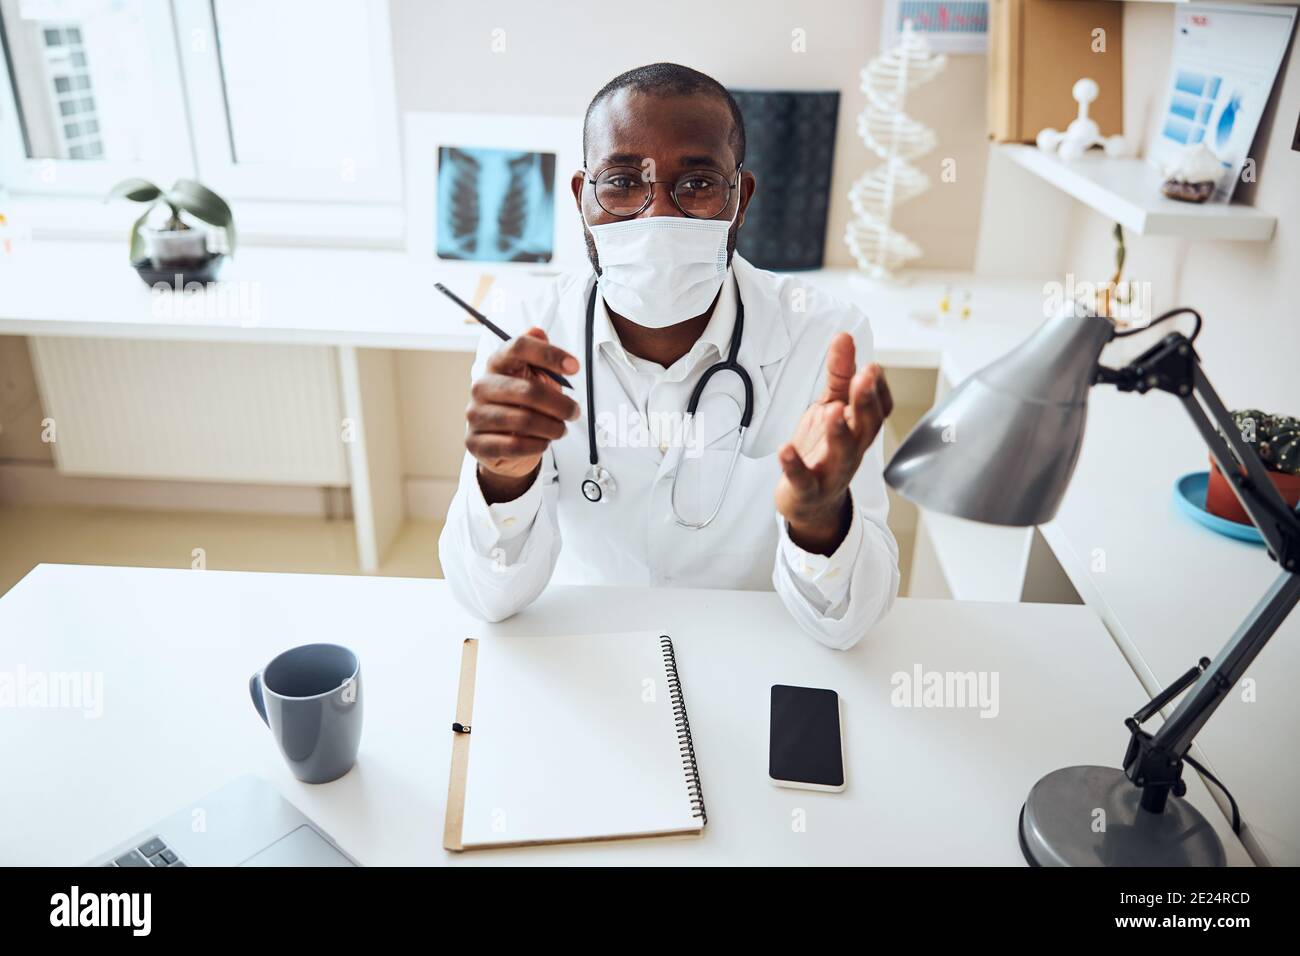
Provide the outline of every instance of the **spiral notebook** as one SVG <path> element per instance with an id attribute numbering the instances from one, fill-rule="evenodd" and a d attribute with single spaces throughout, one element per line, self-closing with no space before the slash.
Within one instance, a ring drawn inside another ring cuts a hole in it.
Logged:
<path id="1" fill-rule="evenodd" d="M 683 690 L 671 638 L 652 631 L 618 634 L 539 637 L 497 637 L 464 641 L 458 702 L 453 725 L 452 761 L 443 845 L 453 851 L 494 847 L 700 835 L 707 819 Z"/>

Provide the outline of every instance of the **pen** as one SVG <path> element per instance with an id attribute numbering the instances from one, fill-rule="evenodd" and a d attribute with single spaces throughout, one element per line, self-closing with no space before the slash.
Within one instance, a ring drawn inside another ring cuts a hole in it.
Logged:
<path id="1" fill-rule="evenodd" d="M 510 341 L 511 337 L 503 330 L 481 313 L 460 298 L 441 283 L 437 282 L 434 287 L 449 298 L 490 331 L 503 341 Z M 544 368 L 536 368 L 534 369 L 555 381 L 563 387 L 573 389 L 572 384 L 562 376 Z"/>

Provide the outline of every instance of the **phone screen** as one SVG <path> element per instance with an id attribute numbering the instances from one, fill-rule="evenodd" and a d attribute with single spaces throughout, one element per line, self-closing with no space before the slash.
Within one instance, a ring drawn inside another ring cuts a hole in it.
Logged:
<path id="1" fill-rule="evenodd" d="M 769 764 L 769 775 L 775 781 L 828 789 L 842 789 L 845 783 L 838 694 L 834 690 L 774 684 L 771 688 Z"/>

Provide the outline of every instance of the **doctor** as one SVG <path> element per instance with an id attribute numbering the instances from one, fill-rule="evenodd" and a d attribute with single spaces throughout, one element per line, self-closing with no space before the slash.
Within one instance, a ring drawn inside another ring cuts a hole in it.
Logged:
<path id="1" fill-rule="evenodd" d="M 553 579 L 556 583 L 776 590 L 788 612 L 810 636 L 833 648 L 850 648 L 889 609 L 899 584 L 897 546 L 887 526 L 879 431 L 893 404 L 881 369 L 871 362 L 871 332 L 865 316 L 790 279 L 757 269 L 732 252 L 757 182 L 745 166 L 745 134 L 739 108 L 724 87 L 704 74 L 675 64 L 654 64 L 619 75 L 596 94 L 585 115 L 583 168 L 571 180 L 594 274 L 561 280 L 525 313 L 522 334 L 507 345 L 485 335 L 473 370 L 464 466 L 440 542 L 441 564 L 455 594 L 471 611 L 488 620 L 504 619 L 531 603 Z M 537 369 L 567 377 L 574 388 L 563 389 Z"/>

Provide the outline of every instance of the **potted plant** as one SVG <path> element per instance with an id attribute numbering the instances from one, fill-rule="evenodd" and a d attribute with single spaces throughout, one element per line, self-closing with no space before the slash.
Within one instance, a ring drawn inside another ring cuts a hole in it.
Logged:
<path id="1" fill-rule="evenodd" d="M 1300 420 L 1294 417 L 1270 415 L 1254 408 L 1232 412 L 1236 426 L 1246 442 L 1254 447 L 1269 476 L 1288 506 L 1295 508 L 1300 501 Z M 1207 511 L 1225 519 L 1248 525 L 1252 523 L 1233 492 L 1231 485 L 1212 459 L 1205 504 Z"/>
<path id="2" fill-rule="evenodd" d="M 132 177 L 119 183 L 111 190 L 108 198 L 122 198 L 147 205 L 145 210 L 133 223 L 130 234 L 129 259 L 144 274 L 143 267 L 167 271 L 195 271 L 219 262 L 220 253 L 211 252 L 208 245 L 209 231 L 189 224 L 181 215 L 186 213 L 208 225 L 225 231 L 227 253 L 234 254 L 235 231 L 232 211 L 223 198 L 194 180 L 180 179 L 167 191 L 147 180 Z M 171 213 L 158 227 L 147 227 L 146 220 L 159 206 L 165 206 Z"/>

